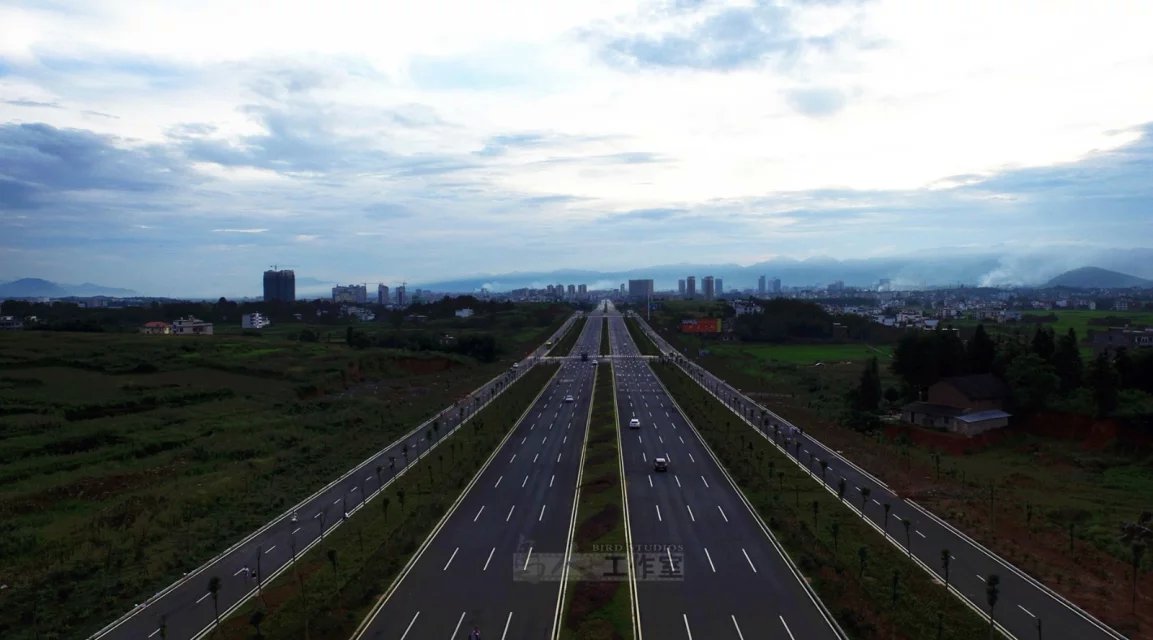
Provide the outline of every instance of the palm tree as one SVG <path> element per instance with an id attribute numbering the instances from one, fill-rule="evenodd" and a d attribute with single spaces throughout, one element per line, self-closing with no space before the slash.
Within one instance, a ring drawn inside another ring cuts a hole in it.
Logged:
<path id="1" fill-rule="evenodd" d="M 911 557 L 911 520 L 907 519 L 903 519 L 902 523 L 904 527 L 906 535 L 907 548 L 907 552 Z"/>
<path id="2" fill-rule="evenodd" d="M 822 470 L 822 480 L 823 484 L 827 484 L 827 471 L 829 467 L 827 460 L 822 460 L 820 462 L 820 466 Z"/>
<path id="3" fill-rule="evenodd" d="M 337 551 L 334 549 L 329 549 L 326 553 L 327 558 L 332 566 L 335 574 L 337 571 Z"/>
<path id="4" fill-rule="evenodd" d="M 377 464 L 375 468 L 375 473 L 378 480 L 378 490 L 383 488 L 382 475 L 382 465 Z"/>
<path id="5" fill-rule="evenodd" d="M 260 628 L 260 626 L 263 622 L 266 616 L 263 610 L 258 609 L 254 611 L 250 617 L 250 623 L 255 629 L 257 639 L 259 640 L 263 638 Z"/>
<path id="6" fill-rule="evenodd" d="M 212 598 L 214 606 L 215 622 L 218 627 L 220 622 L 218 604 L 218 596 L 221 586 L 221 579 L 217 576 L 212 576 L 209 581 L 208 586 L 208 590 Z"/>
<path id="7" fill-rule="evenodd" d="M 871 494 L 871 488 L 867 487 L 860 487 L 859 490 L 862 500 L 862 514 L 864 514 L 864 510 Z"/>
<path id="8" fill-rule="evenodd" d="M 887 502 L 882 505 L 884 512 L 884 534 L 887 539 L 887 522 L 890 514 L 891 508 L 891 504 Z"/>
<path id="9" fill-rule="evenodd" d="M 161 615 L 159 622 L 159 632 L 161 640 L 167 640 L 167 628 L 166 615 Z"/>
<path id="10" fill-rule="evenodd" d="M 842 477 L 838 482 L 837 494 L 839 501 L 844 502 L 844 497 L 846 489 L 846 480 Z"/>
<path id="11" fill-rule="evenodd" d="M 990 608 L 990 623 L 989 636 L 990 640 L 994 637 L 995 625 L 995 606 L 999 597 L 999 575 L 993 574 L 986 579 L 986 589 L 987 601 Z"/>
<path id="12" fill-rule="evenodd" d="M 945 586 L 947 591 L 949 590 L 949 575 L 951 555 L 950 550 L 946 548 L 941 550 L 941 559 L 944 577 Z"/>
<path id="13" fill-rule="evenodd" d="M 397 493 L 398 501 L 403 512 L 405 503 L 405 497 L 406 493 L 404 489 L 398 489 Z"/>

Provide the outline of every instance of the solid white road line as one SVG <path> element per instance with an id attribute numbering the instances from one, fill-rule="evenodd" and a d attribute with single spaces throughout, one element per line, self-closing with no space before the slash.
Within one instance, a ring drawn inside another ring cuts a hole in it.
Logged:
<path id="1" fill-rule="evenodd" d="M 482 505 L 474 518 L 473 522 L 475 523 L 483 512 L 486 506 Z"/>
<path id="2" fill-rule="evenodd" d="M 1019 608 L 1031 617 L 1035 618 L 1037 617 L 1033 614 L 1027 609 L 1020 605 L 1018 605 Z"/>
<path id="3" fill-rule="evenodd" d="M 701 477 L 702 481 L 706 487 L 707 488 L 709 488 L 707 481 L 703 475 L 699 476 Z"/>
<path id="4" fill-rule="evenodd" d="M 660 512 L 659 505 L 653 505 L 655 506 L 658 519 L 658 521 L 663 521 L 662 517 Z"/>
<path id="5" fill-rule="evenodd" d="M 512 616 L 512 612 L 510 611 L 500 640 L 504 640 L 507 635 Z"/>
<path id="6" fill-rule="evenodd" d="M 482 570 L 482 571 L 486 571 L 492 558 L 495 551 L 495 547 L 494 546 L 490 552 L 490 553 Z"/>
<path id="7" fill-rule="evenodd" d="M 511 509 L 506 517 L 506 521 L 507 523 L 510 519 L 512 514 L 515 508 L 515 505 L 509 508 Z"/>
<path id="8" fill-rule="evenodd" d="M 686 632 L 689 640 L 692 640 L 692 636 L 688 621 L 687 620 L 687 614 L 682 614 L 683 619 Z"/>
<path id="9" fill-rule="evenodd" d="M 545 510 L 547 506 L 548 505 L 542 505 L 542 508 L 540 514 L 538 518 L 538 522 L 542 521 Z"/>
<path id="10" fill-rule="evenodd" d="M 753 572 L 757 574 L 757 569 L 753 564 L 749 556 L 744 548 L 742 548 L 742 552 L 748 563 Z"/>
<path id="11" fill-rule="evenodd" d="M 730 615 L 731 618 L 738 635 L 739 640 L 744 640 L 743 634 L 735 618 L 735 615 Z"/>
<path id="12" fill-rule="evenodd" d="M 791 640 L 795 640 L 795 635 L 794 637 L 785 620 L 782 615 L 779 617 L 790 639 Z"/>
<path id="13" fill-rule="evenodd" d="M 718 509 L 720 512 L 726 523 L 729 522 L 729 521 L 722 508 L 718 504 Z"/>
<path id="14" fill-rule="evenodd" d="M 466 613 L 466 612 L 462 611 L 457 624 L 449 640 L 457 638 L 457 634 L 460 628 Z"/>
<path id="15" fill-rule="evenodd" d="M 503 478 L 503 474 L 502 476 L 500 476 L 494 485 L 494 488 L 497 488 Z"/>
<path id="16" fill-rule="evenodd" d="M 694 523 L 695 521 L 695 517 L 691 509 L 691 506 L 687 505 L 686 506 L 686 507 L 691 518 Z"/>
<path id="17" fill-rule="evenodd" d="M 533 549 L 530 545 L 530 548 L 527 554 L 525 563 L 523 569 L 522 567 L 522 571 L 527 571 L 527 567 L 530 561 Z"/>
<path id="18" fill-rule="evenodd" d="M 411 620 L 404 633 L 399 640 L 404 640 L 407 636 L 420 614 L 420 611 L 417 611 L 412 620 Z"/>
<path id="19" fill-rule="evenodd" d="M 459 550 L 459 547 L 456 547 L 442 570 L 442 571 L 446 571 L 457 554 Z"/>
<path id="20" fill-rule="evenodd" d="M 716 573 L 716 570 L 708 550 L 707 548 L 704 548 L 704 550 L 706 557 L 713 572 Z"/>
<path id="21" fill-rule="evenodd" d="M 267 554 L 273 551 L 276 547 L 276 545 L 274 545 L 267 550 L 263 553 Z"/>

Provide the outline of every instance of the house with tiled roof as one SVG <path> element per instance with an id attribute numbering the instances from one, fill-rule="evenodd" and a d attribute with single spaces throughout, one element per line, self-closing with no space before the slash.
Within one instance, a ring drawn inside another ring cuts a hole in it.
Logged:
<path id="1" fill-rule="evenodd" d="M 977 374 L 942 379 L 929 388 L 927 400 L 910 403 L 902 407 L 902 418 L 906 422 L 920 426 L 945 430 L 965 435 L 974 435 L 1006 426 L 1011 415 L 1003 410 L 1010 397 L 1010 390 L 1004 382 L 991 374 Z"/>
<path id="2" fill-rule="evenodd" d="M 151 335 L 167 335 L 171 334 L 171 325 L 165 322 L 159 321 L 152 321 L 144 324 L 140 329 L 140 333 Z"/>

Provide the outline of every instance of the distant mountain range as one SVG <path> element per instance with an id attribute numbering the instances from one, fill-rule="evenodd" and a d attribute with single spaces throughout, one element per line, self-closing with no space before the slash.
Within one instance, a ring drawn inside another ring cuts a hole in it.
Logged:
<path id="1" fill-rule="evenodd" d="M 698 292 L 703 277 L 709 275 L 723 279 L 726 291 L 757 287 L 758 277 L 779 278 L 785 287 L 824 286 L 839 281 L 853 287 L 873 287 L 886 279 L 894 289 L 922 289 L 946 286 L 980 286 L 984 287 L 1041 286 L 1071 269 L 1081 268 L 1087 264 L 1131 274 L 1139 280 L 1143 277 L 1153 278 L 1153 249 L 1067 250 L 1032 253 L 990 254 L 943 249 L 897 257 L 840 260 L 824 257 L 803 260 L 776 259 L 745 266 L 734 264 L 681 264 L 615 271 L 569 270 L 519 272 L 410 284 L 410 289 L 417 287 L 437 291 L 467 292 L 480 290 L 503 291 L 526 287 L 540 288 L 552 284 L 586 284 L 591 289 L 617 288 L 631 279 L 653 279 L 656 290 L 675 290 L 679 279 L 696 275 Z M 1118 287 L 1142 286 L 1122 283 L 1106 285 Z"/>
<path id="2" fill-rule="evenodd" d="M 10 282 L 0 283 L 0 298 L 33 298 L 46 297 L 50 298 L 106 296 L 111 297 L 130 297 L 138 295 L 135 291 L 128 289 L 108 287 L 90 283 L 85 283 L 77 285 L 57 283 L 37 278 L 24 278 Z"/>
<path id="3" fill-rule="evenodd" d="M 1084 267 L 1062 273 L 1049 281 L 1045 286 L 1090 289 L 1103 289 L 1146 288 L 1153 287 L 1153 281 L 1119 272 L 1095 267 Z"/>

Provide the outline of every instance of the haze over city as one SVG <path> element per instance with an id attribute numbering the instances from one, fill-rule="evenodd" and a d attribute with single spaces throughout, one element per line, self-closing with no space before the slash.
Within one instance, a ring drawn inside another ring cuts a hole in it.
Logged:
<path id="1" fill-rule="evenodd" d="M 678 263 L 743 265 L 785 258 L 867 259 L 942 252 L 1004 256 L 1000 283 L 1046 278 L 1117 249 L 1145 248 L 1153 234 L 1153 83 L 1148 33 L 1153 32 L 1153 5 L 1144 2 L 1046 3 L 1045 15 L 1007 3 L 819 2 L 586 2 L 278 4 L 276 10 L 227 2 L 0 3 L 0 280 L 33 277 L 125 287 L 153 295 L 259 295 L 259 273 L 272 264 L 289 265 L 300 276 L 335 282 L 430 282 L 486 274 L 563 269 L 618 271 Z M 1062 257 L 1047 271 L 1023 267 L 1024 256 Z"/>

